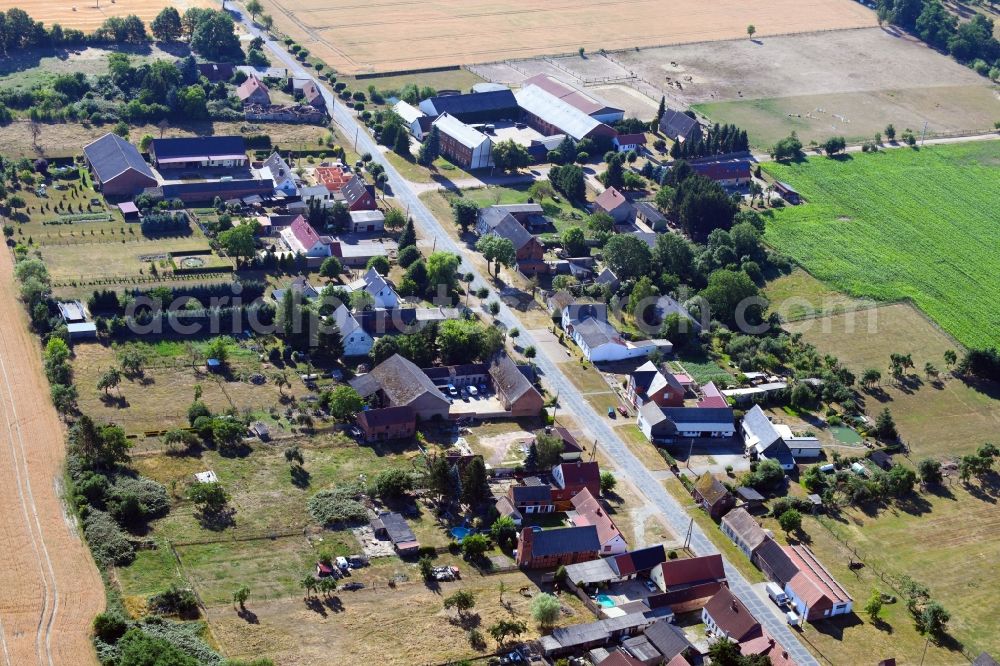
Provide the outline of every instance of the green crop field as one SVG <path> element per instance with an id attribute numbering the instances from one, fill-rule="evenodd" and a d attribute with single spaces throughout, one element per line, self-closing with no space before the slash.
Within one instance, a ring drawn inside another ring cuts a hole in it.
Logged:
<path id="1" fill-rule="evenodd" d="M 792 164 L 767 164 L 763 168 L 778 180 L 789 182 L 806 198 L 806 204 L 777 210 L 767 227 L 766 241 L 803 265 L 812 275 L 853 296 L 886 301 L 910 299 L 945 330 L 967 346 L 1000 345 L 1000 255 L 997 251 L 1000 223 L 1000 145 L 992 140 L 974 143 L 891 150 L 875 154 L 856 154 L 839 159 L 815 158 Z"/>

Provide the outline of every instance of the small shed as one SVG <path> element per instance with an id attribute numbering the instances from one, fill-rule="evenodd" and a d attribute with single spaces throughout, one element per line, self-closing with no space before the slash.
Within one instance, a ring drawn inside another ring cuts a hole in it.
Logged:
<path id="1" fill-rule="evenodd" d="M 893 457 L 881 450 L 877 450 L 870 453 L 869 458 L 873 463 L 882 469 L 887 471 L 894 465 Z"/>
<path id="2" fill-rule="evenodd" d="M 218 479 L 214 471 L 210 470 L 207 471 L 195 473 L 195 479 L 200 483 L 217 483 Z"/>
<path id="3" fill-rule="evenodd" d="M 765 500 L 764 496 L 754 489 L 749 487 L 738 487 L 735 492 L 741 506 L 751 512 L 761 509 Z"/>
<path id="4" fill-rule="evenodd" d="M 135 203 L 131 201 L 127 201 L 118 204 L 117 206 L 126 221 L 134 221 L 139 219 L 139 211 Z"/>
<path id="5" fill-rule="evenodd" d="M 80 340 L 93 339 L 97 337 L 97 328 L 95 322 L 76 322 L 67 324 L 67 331 L 71 341 L 76 341 Z"/>
<path id="6" fill-rule="evenodd" d="M 222 368 L 222 364 L 221 360 L 214 358 L 209 358 L 206 362 L 207 371 L 215 373 L 221 372 Z"/>
<path id="7" fill-rule="evenodd" d="M 806 497 L 810 503 L 813 514 L 817 513 L 822 512 L 823 508 L 823 504 L 822 499 L 819 494 L 810 494 Z"/>
<path id="8" fill-rule="evenodd" d="M 259 421 L 252 424 L 250 428 L 251 433 L 262 441 L 266 441 L 270 438 L 268 426 L 264 423 Z"/>

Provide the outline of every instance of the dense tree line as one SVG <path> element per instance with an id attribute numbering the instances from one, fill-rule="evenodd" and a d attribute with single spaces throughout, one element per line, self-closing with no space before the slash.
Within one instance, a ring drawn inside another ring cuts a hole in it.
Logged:
<path id="1" fill-rule="evenodd" d="M 708 156 L 749 151 L 749 145 L 747 132 L 731 124 L 721 125 L 717 123 L 706 131 L 703 137 L 681 142 L 675 142 L 671 148 L 670 155 L 675 159 L 693 159 Z"/>
<path id="2" fill-rule="evenodd" d="M 978 13 L 973 13 L 969 21 L 961 21 L 938 0 L 879 0 L 877 9 L 880 21 L 889 21 L 914 34 L 934 48 L 947 52 L 960 62 L 971 65 L 977 72 L 1000 80 L 1000 43 L 994 35 L 994 23 L 992 19 Z"/>

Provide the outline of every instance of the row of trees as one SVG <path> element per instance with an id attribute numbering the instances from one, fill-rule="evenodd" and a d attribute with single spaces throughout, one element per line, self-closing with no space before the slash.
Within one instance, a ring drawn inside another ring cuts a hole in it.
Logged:
<path id="1" fill-rule="evenodd" d="M 694 139 L 690 141 L 676 142 L 671 146 L 670 155 L 675 159 L 691 159 L 715 155 L 749 151 L 749 144 L 747 132 L 732 124 L 721 125 L 716 123 L 704 133 L 704 137 Z"/>
<path id="2" fill-rule="evenodd" d="M 969 21 L 962 21 L 938 0 L 879 0 L 877 11 L 880 22 L 889 21 L 915 34 L 934 48 L 947 52 L 960 62 L 971 64 L 976 71 L 995 79 L 1000 79 L 1000 43 L 994 35 L 994 21 L 983 14 L 973 12 Z"/>

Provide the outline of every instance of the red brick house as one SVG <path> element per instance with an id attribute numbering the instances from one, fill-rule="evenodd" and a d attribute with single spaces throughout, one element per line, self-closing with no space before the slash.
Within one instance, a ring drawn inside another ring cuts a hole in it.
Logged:
<path id="1" fill-rule="evenodd" d="M 505 410 L 509 411 L 512 417 L 538 417 L 543 407 L 544 401 L 541 395 L 515 363 L 505 354 L 501 354 L 490 367 L 489 372 L 495 390 Z"/>
<path id="2" fill-rule="evenodd" d="M 271 103 L 268 87 L 259 79 L 255 75 L 251 74 L 236 90 L 237 96 L 244 105 L 260 105 L 267 106 Z"/>
<path id="3" fill-rule="evenodd" d="M 522 529 L 518 539 L 518 546 L 516 560 L 518 566 L 531 569 L 550 568 L 598 559 L 601 548 L 596 527 L 592 525 L 578 527 L 569 527 L 546 530 L 529 527 Z"/>
<path id="4" fill-rule="evenodd" d="M 662 407 L 683 407 L 686 390 L 671 372 L 664 370 L 658 369 L 652 361 L 648 361 L 630 374 L 626 388 L 626 397 L 636 408 L 640 408 L 648 402 L 652 402 Z"/>
<path id="5" fill-rule="evenodd" d="M 672 560 L 660 564 L 651 571 L 650 578 L 664 594 L 658 598 L 657 603 L 670 606 L 676 614 L 701 609 L 727 582 L 722 557 L 719 553 L 707 556 Z"/>
<path id="6" fill-rule="evenodd" d="M 408 406 L 400 406 L 366 410 L 359 413 L 356 420 L 366 442 L 370 442 L 409 438 L 414 435 L 416 427 L 416 416 L 412 408 Z"/>

